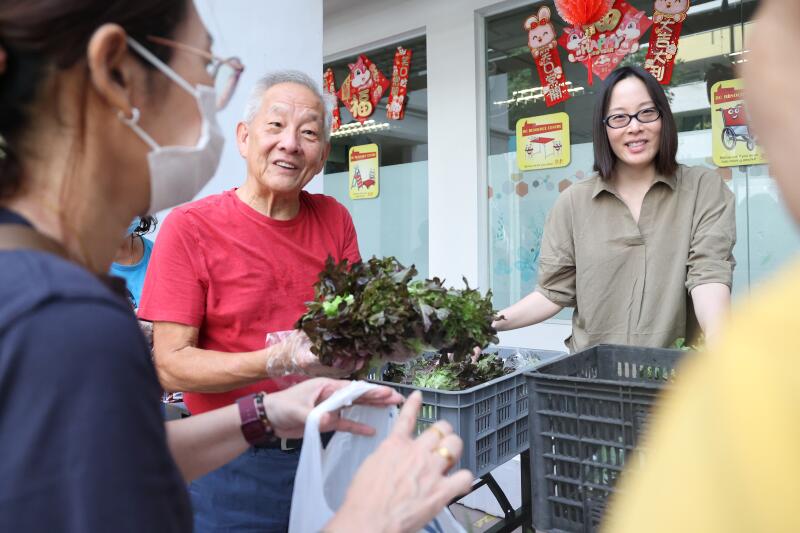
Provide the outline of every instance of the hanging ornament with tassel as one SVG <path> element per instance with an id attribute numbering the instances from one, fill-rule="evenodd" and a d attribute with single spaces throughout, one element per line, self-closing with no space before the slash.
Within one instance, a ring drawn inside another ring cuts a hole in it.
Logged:
<path id="1" fill-rule="evenodd" d="M 596 30 L 594 25 L 607 14 L 614 4 L 614 0 L 554 0 L 555 6 L 559 15 L 564 21 L 573 26 L 572 34 L 576 35 L 581 41 L 578 49 L 587 64 L 588 74 L 588 82 L 591 86 L 593 81 L 592 72 L 592 58 L 595 54 L 596 41 L 591 38 Z"/>

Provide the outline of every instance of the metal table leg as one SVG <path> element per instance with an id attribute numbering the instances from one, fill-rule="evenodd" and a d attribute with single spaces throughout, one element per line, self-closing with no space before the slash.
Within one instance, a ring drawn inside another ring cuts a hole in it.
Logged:
<path id="1" fill-rule="evenodd" d="M 499 504 L 504 514 L 503 518 L 486 531 L 486 533 L 510 533 L 521 526 L 525 532 L 532 525 L 532 505 L 530 485 L 530 453 L 526 450 L 520 454 L 520 471 L 522 503 L 520 508 L 514 509 L 499 485 L 490 473 L 483 476 L 473 486 L 470 493 L 483 486 L 487 486 Z"/>

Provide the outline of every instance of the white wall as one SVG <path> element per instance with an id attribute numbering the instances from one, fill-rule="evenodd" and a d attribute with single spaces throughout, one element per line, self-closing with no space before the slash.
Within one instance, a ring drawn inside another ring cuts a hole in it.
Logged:
<path id="1" fill-rule="evenodd" d="M 244 179 L 244 166 L 235 144 L 235 124 L 240 120 L 247 96 L 258 78 L 270 70 L 290 68 L 305 72 L 322 83 L 322 0 L 296 0 L 292 2 L 276 2 L 245 0 L 195 0 L 199 11 L 214 39 L 214 52 L 223 57 L 236 54 L 242 60 L 246 68 L 234 98 L 219 117 L 220 123 L 227 136 L 225 149 L 220 166 L 214 178 L 201 192 L 200 197 L 240 185 Z M 313 192 L 322 192 L 322 179 L 314 179 L 307 188 Z"/>
<path id="2" fill-rule="evenodd" d="M 409 0 L 403 1 L 374 0 L 370 1 L 341 2 L 344 8 L 334 11 L 329 9 L 324 20 L 323 50 L 326 62 L 389 45 L 412 35 L 427 35 L 429 237 L 429 273 L 455 282 L 465 275 L 472 286 L 488 288 L 486 148 L 483 17 L 530 3 L 522 0 L 497 1 L 493 0 Z M 563 339 L 569 335 L 569 325 L 562 322 L 543 324 L 501 335 L 501 344 L 563 350 Z"/>
<path id="3" fill-rule="evenodd" d="M 226 108 L 218 114 L 218 120 L 226 138 L 222 159 L 215 176 L 197 196 L 198 198 L 223 191 L 239 185 L 244 182 L 245 168 L 235 144 L 235 128 L 243 113 L 244 105 L 251 88 L 262 75 L 271 70 L 290 68 L 303 71 L 322 82 L 322 0 L 296 0 L 292 2 L 274 2 L 247 0 L 195 0 L 198 11 L 214 41 L 213 52 L 220 57 L 237 56 L 243 61 L 245 69 L 233 98 Z M 322 192 L 322 180 L 317 177 L 305 188 L 314 192 Z M 158 220 L 163 221 L 168 211 L 158 213 Z"/>

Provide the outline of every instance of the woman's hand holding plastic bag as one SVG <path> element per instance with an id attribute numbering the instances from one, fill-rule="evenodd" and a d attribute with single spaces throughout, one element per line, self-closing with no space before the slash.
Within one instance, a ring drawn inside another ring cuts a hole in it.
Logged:
<path id="1" fill-rule="evenodd" d="M 413 437 L 422 400 L 421 394 L 416 392 L 408 398 L 397 419 L 391 434 L 361 466 L 351 484 L 344 502 L 324 531 L 329 533 L 359 531 L 392 532 L 417 532 L 427 524 L 454 498 L 469 491 L 474 477 L 468 470 L 461 470 L 449 476 L 446 474 L 461 455 L 463 443 L 446 422 L 437 422 L 417 438 Z"/>
<path id="2" fill-rule="evenodd" d="M 280 392 L 267 394 L 265 398 L 265 408 L 269 419 L 277 435 L 284 438 L 298 438 L 303 436 L 307 417 L 314 407 L 331 396 L 337 391 L 350 385 L 351 382 L 324 378 L 315 378 L 297 384 Z M 369 436 L 374 434 L 374 428 L 339 417 L 339 411 L 324 413 L 320 420 L 320 432 L 340 431 Z M 399 404 L 404 398 L 392 388 L 380 386 L 368 391 L 353 403 L 357 404 L 381 407 Z"/>

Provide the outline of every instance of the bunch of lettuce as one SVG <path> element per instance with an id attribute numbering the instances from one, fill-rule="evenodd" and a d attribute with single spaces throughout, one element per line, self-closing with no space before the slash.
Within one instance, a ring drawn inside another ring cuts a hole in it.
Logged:
<path id="1" fill-rule="evenodd" d="M 474 362 L 471 357 L 460 361 L 450 361 L 445 357 L 423 358 L 403 364 L 389 363 L 383 375 L 384 380 L 404 384 L 409 384 L 416 387 L 452 391 L 465 390 L 505 375 L 515 370 L 506 366 L 501 358 L 491 353 L 483 353 Z"/>
<path id="2" fill-rule="evenodd" d="M 359 360 L 406 360 L 427 351 L 451 353 L 454 360 L 460 361 L 470 355 L 474 346 L 483 347 L 498 341 L 495 329 L 490 325 L 497 317 L 492 306 L 490 290 L 484 297 L 465 283 L 465 289 L 446 288 L 440 279 L 413 280 L 417 273 L 415 266 L 405 267 L 393 257 L 375 258 L 350 265 L 346 260 L 337 264 L 329 257 L 315 287 L 315 300 L 307 303 L 307 312 L 297 321 L 296 328 L 303 330 L 312 342 L 312 350 L 324 364 L 331 364 L 335 356 Z"/>

